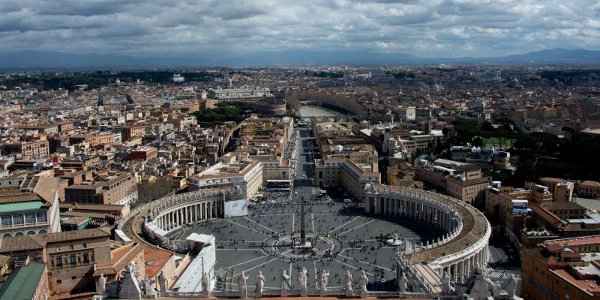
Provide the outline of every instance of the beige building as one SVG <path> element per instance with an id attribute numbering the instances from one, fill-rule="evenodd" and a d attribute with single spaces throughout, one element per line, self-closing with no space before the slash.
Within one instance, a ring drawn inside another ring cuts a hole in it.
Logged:
<path id="1" fill-rule="evenodd" d="M 76 231 L 55 233 L 32 236 L 23 236 L 4 240 L 0 249 L 0 254 L 11 256 L 13 260 L 13 267 L 20 268 L 28 258 L 46 264 L 48 269 L 48 284 L 49 288 L 48 295 L 52 298 L 58 298 L 62 296 L 71 296 L 78 294 L 91 296 L 91 293 L 95 292 L 95 285 L 94 268 L 111 265 L 110 230 L 101 228 Z"/>
<path id="2" fill-rule="evenodd" d="M 199 190 L 221 190 L 230 192 L 235 195 L 239 195 L 242 199 L 251 199 L 257 194 L 262 187 L 263 181 L 263 163 L 256 161 L 241 161 L 239 162 L 232 162 L 226 163 L 220 162 L 196 175 L 192 178 L 192 182 Z"/>
<path id="3" fill-rule="evenodd" d="M 596 199 L 600 198 L 600 182 L 596 181 L 591 181 L 587 180 L 585 181 L 577 182 L 575 186 L 575 192 L 578 196 L 588 198 L 592 198 Z"/>
<path id="4" fill-rule="evenodd" d="M 471 165 L 463 169 L 463 173 L 459 175 L 454 175 L 446 177 L 446 190 L 448 194 L 456 198 L 472 204 L 483 199 L 485 190 L 486 190 L 489 184 L 489 179 L 482 174 L 481 168 Z"/>
<path id="5" fill-rule="evenodd" d="M 600 253 L 600 236 L 595 235 L 581 237 L 550 240 L 537 244 L 535 248 L 522 250 L 522 276 L 523 280 L 522 295 L 526 299 L 552 299 L 585 300 L 600 299 L 600 261 L 597 257 Z"/>
<path id="6" fill-rule="evenodd" d="M 44 139 L 42 140 L 22 142 L 21 145 L 21 158 L 25 160 L 33 160 L 44 159 L 48 158 L 49 154 L 49 144 L 48 140 Z"/>
<path id="7" fill-rule="evenodd" d="M 114 141 L 114 135 L 112 132 L 108 131 L 106 132 L 97 132 L 91 133 L 86 136 L 86 140 L 90 146 L 90 147 L 94 148 L 98 146 L 108 144 L 112 144 Z"/>
<path id="8" fill-rule="evenodd" d="M 264 118 L 252 117 L 243 121 L 240 125 L 240 144 L 235 151 L 238 160 L 242 161 L 247 160 L 254 160 L 262 163 L 264 181 L 273 180 L 289 180 L 291 177 L 291 166 L 285 154 L 288 148 L 293 128 L 293 119 L 285 117 L 283 118 Z"/>
<path id="9" fill-rule="evenodd" d="M 374 172 L 370 167 L 370 165 L 364 165 L 358 164 L 348 159 L 338 159 L 336 160 L 317 160 L 315 163 L 315 182 L 319 187 L 326 188 L 341 186 L 352 195 L 357 198 L 362 197 L 364 187 L 366 183 L 380 183 L 380 176 L 378 172 Z"/>
<path id="10" fill-rule="evenodd" d="M 591 180 L 575 181 L 571 181 L 560 178 L 552 177 L 543 177 L 539 179 L 540 183 L 549 187 L 552 187 L 557 184 L 566 181 L 574 183 L 574 191 L 577 196 L 585 198 L 594 198 L 592 199 L 600 198 L 600 182 Z"/>
<path id="11" fill-rule="evenodd" d="M 378 167 L 378 156 L 377 151 L 374 146 L 369 143 L 362 134 L 357 134 L 356 124 L 351 122 L 324 122 L 314 124 L 313 128 L 316 138 L 317 146 L 321 155 L 321 158 L 325 161 L 332 161 L 337 160 L 341 161 L 348 159 L 362 168 L 367 168 L 371 172 L 379 172 Z"/>
<path id="12" fill-rule="evenodd" d="M 117 175 L 111 175 L 100 180 L 83 182 L 65 188 L 65 202 L 74 203 L 103 204 L 128 205 L 137 201 L 138 196 L 137 183 L 135 177 L 130 174 L 121 174 Z"/>
<path id="13" fill-rule="evenodd" d="M 420 161 L 417 165 L 415 174 L 417 179 L 437 188 L 456 198 L 469 203 L 475 203 L 484 199 L 485 191 L 489 184 L 489 178 L 485 176 L 479 166 L 472 164 L 443 159 L 438 159 L 432 162 L 424 161 Z"/>

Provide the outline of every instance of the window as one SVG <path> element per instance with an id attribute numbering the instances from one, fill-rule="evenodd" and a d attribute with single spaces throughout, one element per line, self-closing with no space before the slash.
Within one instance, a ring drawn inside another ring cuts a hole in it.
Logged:
<path id="1" fill-rule="evenodd" d="M 1 217 L 1 221 L 2 225 L 6 226 L 10 226 L 12 223 L 11 216 L 9 215 L 3 215 L 5 216 L 0 216 Z"/>
<path id="2" fill-rule="evenodd" d="M 47 217 L 46 212 L 38 212 L 37 214 L 37 218 L 38 222 L 44 223 L 47 222 Z"/>
<path id="3" fill-rule="evenodd" d="M 13 221 L 15 225 L 21 225 L 25 222 L 24 221 L 23 215 L 13 215 Z"/>
<path id="4" fill-rule="evenodd" d="M 26 223 L 27 224 L 34 224 L 36 221 L 36 214 L 34 213 L 28 213 L 25 215 Z"/>
<path id="5" fill-rule="evenodd" d="M 56 263 L 55 264 L 57 268 L 62 268 L 63 264 L 62 256 L 56 256 L 55 259 Z"/>
<path id="6" fill-rule="evenodd" d="M 76 256 L 73 254 L 72 253 L 69 257 L 69 264 L 73 266 L 76 265 L 77 261 L 76 263 Z"/>

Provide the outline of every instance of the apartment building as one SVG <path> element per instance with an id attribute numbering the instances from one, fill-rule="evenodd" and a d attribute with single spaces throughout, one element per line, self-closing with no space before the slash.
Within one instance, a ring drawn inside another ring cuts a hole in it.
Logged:
<path id="1" fill-rule="evenodd" d="M 121 128 L 121 131 L 122 141 L 129 141 L 133 139 L 143 137 L 145 134 L 145 127 L 143 124 L 139 123 L 130 123 L 125 126 Z"/>
<path id="2" fill-rule="evenodd" d="M 533 248 L 523 249 L 522 254 L 522 295 L 524 299 L 548 299 L 583 300 L 600 299 L 600 293 L 600 241 L 600 235 L 598 235 L 544 241 Z"/>
<path id="3" fill-rule="evenodd" d="M 94 132 L 87 134 L 85 139 L 87 143 L 88 143 L 90 147 L 95 148 L 95 147 L 114 143 L 114 133 L 113 133 L 109 131 L 105 131 L 103 132 Z"/>
<path id="4" fill-rule="evenodd" d="M 575 184 L 574 193 L 579 197 L 596 199 L 600 198 L 600 182 L 592 180 L 584 180 L 580 181 L 568 180 L 562 178 L 550 177 L 543 177 L 539 179 L 541 184 L 548 186 L 553 186 L 558 183 L 566 181 L 572 182 Z"/>
<path id="5" fill-rule="evenodd" d="M 432 162 L 421 160 L 417 163 L 416 172 L 415 171 L 416 178 L 456 198 L 472 204 L 476 204 L 484 199 L 485 191 L 489 184 L 489 178 L 484 175 L 480 167 L 473 164 L 465 163 L 444 159 L 438 159 Z"/>
<path id="6" fill-rule="evenodd" d="M 596 214 L 588 212 L 585 208 L 574 202 L 572 197 L 573 189 L 573 183 L 564 181 L 550 187 L 536 184 L 528 184 L 526 188 L 502 187 L 499 182 L 495 182 L 486 190 L 485 203 L 485 213 L 491 222 L 517 245 L 521 243 L 531 247 L 544 238 L 581 236 L 600 233 L 600 219 Z M 529 218 L 527 232 L 523 232 L 526 218 Z"/>
<path id="7" fill-rule="evenodd" d="M 29 141 L 25 141 L 21 142 L 21 158 L 24 160 L 35 160 L 44 159 L 48 158 L 49 154 L 49 144 L 48 140 L 44 139 Z"/>
<path id="8" fill-rule="evenodd" d="M 315 182 L 317 186 L 324 188 L 329 188 L 342 187 L 356 198 L 361 198 L 365 184 L 370 183 L 380 183 L 380 175 L 378 172 L 374 172 L 370 165 L 356 163 L 350 159 L 344 158 L 345 159 L 325 160 L 315 160 Z"/>
<path id="9" fill-rule="evenodd" d="M 378 156 L 377 151 L 374 146 L 369 143 L 364 137 L 355 132 L 354 123 L 346 122 L 323 122 L 312 125 L 315 133 L 317 146 L 323 160 L 340 160 L 348 159 L 356 164 L 367 166 L 373 172 L 378 172 Z"/>
<path id="10" fill-rule="evenodd" d="M 72 203 L 105 204 L 124 205 L 128 205 L 137 201 L 138 196 L 137 183 L 135 178 L 132 174 L 125 173 L 121 174 L 113 175 L 93 181 L 86 181 L 79 184 L 75 184 L 65 188 L 65 202 Z"/>
<path id="11" fill-rule="evenodd" d="M 289 180 L 291 176 L 291 168 L 288 155 L 290 154 L 288 148 L 293 128 L 293 120 L 290 118 L 261 118 L 253 117 L 244 121 L 240 126 L 240 144 L 235 151 L 238 160 L 254 160 L 262 163 L 264 182 L 271 180 Z"/>

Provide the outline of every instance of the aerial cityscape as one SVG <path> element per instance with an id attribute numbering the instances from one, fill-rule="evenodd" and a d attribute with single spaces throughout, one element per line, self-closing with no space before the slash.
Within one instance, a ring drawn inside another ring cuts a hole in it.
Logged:
<path id="1" fill-rule="evenodd" d="M 234 1 L 84 1 L 6 0 L 0 4 L 0 300 L 151 299 L 600 299 L 600 49 L 600 5 L 595 1 L 380 0 Z"/>

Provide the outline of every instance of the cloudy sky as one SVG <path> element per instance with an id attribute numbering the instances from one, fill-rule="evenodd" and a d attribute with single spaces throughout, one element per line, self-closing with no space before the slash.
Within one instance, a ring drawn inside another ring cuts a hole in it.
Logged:
<path id="1" fill-rule="evenodd" d="M 269 51 L 334 51 L 346 50 L 391 53 L 406 53 L 428 57 L 494 56 L 554 48 L 575 48 L 600 49 L 600 2 L 595 0 L 162 0 L 0 0 L 0 50 L 25 49 L 59 51 L 70 53 L 85 53 L 143 55 L 170 55 L 224 52 L 242 54 Z"/>

